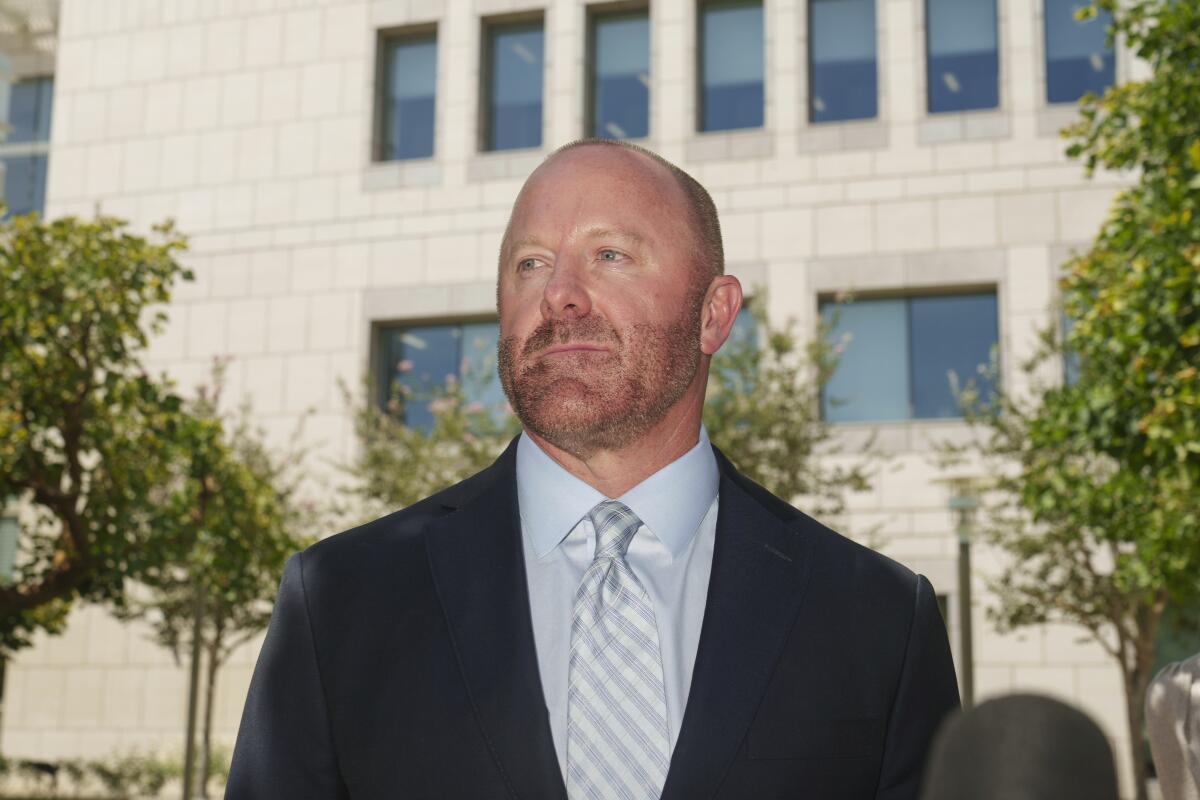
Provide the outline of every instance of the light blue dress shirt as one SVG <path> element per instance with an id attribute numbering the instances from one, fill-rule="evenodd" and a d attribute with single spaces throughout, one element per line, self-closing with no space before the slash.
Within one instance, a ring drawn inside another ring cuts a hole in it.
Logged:
<path id="1" fill-rule="evenodd" d="M 648 592 L 654 608 L 663 665 L 671 752 L 677 742 L 691 681 L 704 612 L 715 540 L 719 471 L 706 432 L 702 427 L 695 447 L 618 498 L 643 521 L 626 554 L 629 565 Z M 568 665 L 574 596 L 594 553 L 595 532 L 586 512 L 606 497 L 556 463 L 528 436 L 521 434 L 517 452 L 517 488 L 533 628 L 541 679 L 559 766 L 566 775 Z"/>

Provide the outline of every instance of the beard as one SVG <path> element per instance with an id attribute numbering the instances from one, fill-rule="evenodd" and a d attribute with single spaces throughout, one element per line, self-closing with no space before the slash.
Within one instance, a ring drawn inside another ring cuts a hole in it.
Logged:
<path id="1" fill-rule="evenodd" d="M 637 323 L 618 330 L 602 317 L 593 314 L 579 319 L 546 319 L 521 342 L 514 335 L 501 338 L 498 350 L 498 370 L 505 393 L 524 427 L 557 447 L 582 459 L 602 450 L 621 450 L 646 435 L 681 398 L 696 376 L 700 361 L 700 320 L 704 291 L 692 291 L 679 318 L 665 324 Z M 536 355 L 549 346 L 576 342 L 598 343 L 611 347 L 610 352 L 591 352 L 555 357 L 552 362 Z"/>

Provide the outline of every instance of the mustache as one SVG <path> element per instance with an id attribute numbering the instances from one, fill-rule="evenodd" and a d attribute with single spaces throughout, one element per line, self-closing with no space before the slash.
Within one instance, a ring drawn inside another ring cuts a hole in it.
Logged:
<path id="1" fill-rule="evenodd" d="M 576 320 L 549 319 L 541 322 L 526 339 L 521 350 L 522 357 L 528 357 L 555 344 L 564 344 L 575 342 L 614 343 L 619 347 L 621 343 L 620 337 L 614 328 L 605 320 L 597 316 L 589 315 Z"/>

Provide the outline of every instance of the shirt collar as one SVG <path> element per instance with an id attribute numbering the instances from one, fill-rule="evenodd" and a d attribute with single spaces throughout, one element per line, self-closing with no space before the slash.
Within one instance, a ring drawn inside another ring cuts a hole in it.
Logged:
<path id="1" fill-rule="evenodd" d="M 675 559 L 688 547 L 717 494 L 719 472 L 706 431 L 702 425 L 697 444 L 689 451 L 617 498 L 631 509 Z M 523 529 L 539 559 L 548 554 L 564 539 L 592 507 L 606 498 L 598 491 L 564 469 L 523 432 L 519 439 L 516 458 L 518 499 Z"/>

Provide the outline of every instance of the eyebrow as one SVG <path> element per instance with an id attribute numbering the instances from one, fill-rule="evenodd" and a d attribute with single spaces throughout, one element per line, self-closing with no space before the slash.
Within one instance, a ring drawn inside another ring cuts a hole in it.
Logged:
<path id="1" fill-rule="evenodd" d="M 619 239 L 640 246 L 645 244 L 645 237 L 631 231 L 597 226 L 584 230 L 581 234 L 582 238 L 599 239 Z M 539 247 L 544 246 L 537 236 L 527 235 L 506 243 L 504 249 L 508 256 L 521 249 L 531 246 Z"/>
<path id="2" fill-rule="evenodd" d="M 645 243 L 644 237 L 632 231 L 610 228 L 594 227 L 583 231 L 583 236 L 587 238 L 594 238 L 598 239 L 611 238 L 618 238 L 634 244 L 641 245 Z"/>
<path id="3" fill-rule="evenodd" d="M 541 246 L 540 240 L 532 236 L 524 236 L 522 238 L 504 243 L 504 250 L 508 255 L 520 249 L 530 246 Z"/>

